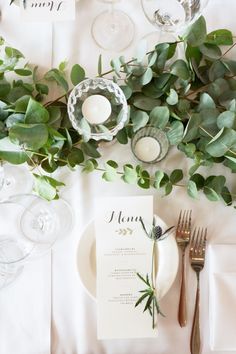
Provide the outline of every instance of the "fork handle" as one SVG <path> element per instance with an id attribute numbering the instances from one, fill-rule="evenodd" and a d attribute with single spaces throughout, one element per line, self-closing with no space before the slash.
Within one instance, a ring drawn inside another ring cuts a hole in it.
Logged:
<path id="1" fill-rule="evenodd" d="M 186 297 L 186 290 L 185 271 L 185 247 L 182 252 L 182 275 L 180 293 L 179 305 L 178 316 L 178 321 L 181 327 L 185 327 L 187 323 L 187 316 Z"/>
<path id="2" fill-rule="evenodd" d="M 201 347 L 200 330 L 199 315 L 200 295 L 199 276 L 199 274 L 197 274 L 197 286 L 196 295 L 195 306 L 193 322 L 191 336 L 190 344 L 191 354 L 200 354 Z"/>

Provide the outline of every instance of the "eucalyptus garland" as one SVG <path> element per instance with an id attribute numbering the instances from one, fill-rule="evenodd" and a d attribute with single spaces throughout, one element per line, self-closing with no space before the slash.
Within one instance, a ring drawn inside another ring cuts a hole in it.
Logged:
<path id="1" fill-rule="evenodd" d="M 232 205 L 236 196 L 228 189 L 225 176 L 221 175 L 202 176 L 198 168 L 218 164 L 232 172 L 236 172 L 236 61 L 227 58 L 227 54 L 234 46 L 232 33 L 226 29 L 220 29 L 207 34 L 205 18 L 201 17 L 174 43 L 158 43 L 153 50 L 146 54 L 141 46 L 135 57 L 127 62 L 123 56 L 111 60 L 111 69 L 103 73 L 101 55 L 98 61 L 98 76 L 111 78 L 120 85 L 126 96 L 130 109 L 129 123 L 115 136 L 120 144 L 127 144 L 136 132 L 144 126 L 153 126 L 165 131 L 171 146 L 176 146 L 183 154 L 183 158 L 192 159 L 193 163 L 187 174 L 182 169 L 175 169 L 170 174 L 157 168 L 153 176 L 141 165 L 134 166 L 128 163 L 120 167 L 117 162 L 111 160 L 101 164 L 99 160 L 101 156 L 98 142 L 91 139 L 87 141 L 72 127 L 67 115 L 67 99 L 72 88 L 87 77 L 85 71 L 78 63 L 73 66 L 67 79 L 66 62 L 62 62 L 58 68 L 52 68 L 42 76 L 38 74 L 38 68 L 25 63 L 23 53 L 9 46 L 1 38 L 0 45 L 1 52 L 0 67 L 0 160 L 15 164 L 21 164 L 26 162 L 33 167 L 35 180 L 35 189 L 38 194 L 49 200 L 58 198 L 58 188 L 64 184 L 48 176 L 63 165 L 73 170 L 80 165 L 83 172 L 89 173 L 95 170 L 101 171 L 103 180 L 110 182 L 120 178 L 126 183 L 135 184 L 144 189 L 154 188 L 163 190 L 165 196 L 170 194 L 173 188 L 185 187 L 189 196 L 197 199 L 201 190 L 210 201 L 222 201 L 227 205 Z M 58 98 L 50 100 L 53 88 L 50 82 L 56 82 L 61 92 Z M 184 47 L 185 58 L 174 60 L 177 46 Z M 219 46 L 230 46 L 223 52 Z M 37 173 L 37 167 L 43 170 L 45 174 Z"/>

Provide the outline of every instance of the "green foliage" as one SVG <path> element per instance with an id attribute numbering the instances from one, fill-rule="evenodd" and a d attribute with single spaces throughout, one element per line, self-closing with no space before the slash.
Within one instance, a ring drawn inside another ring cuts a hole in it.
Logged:
<path id="1" fill-rule="evenodd" d="M 67 166 L 71 169 L 81 166 L 84 172 L 89 173 L 97 169 L 102 171 L 102 178 L 109 183 L 121 178 L 125 183 L 136 185 L 143 189 L 154 188 L 161 191 L 164 196 L 170 194 L 174 188 L 185 186 L 189 196 L 195 199 L 202 193 L 211 201 L 221 201 L 230 206 L 236 198 L 227 187 L 227 182 L 222 175 L 203 177 L 199 171 L 216 163 L 235 174 L 236 167 L 236 61 L 225 56 L 231 48 L 221 48 L 221 46 L 233 46 L 233 37 L 231 32 L 226 29 L 217 29 L 207 34 L 205 18 L 201 17 L 190 26 L 182 38 L 177 43 L 158 43 L 151 52 L 146 53 L 145 42 L 140 43 L 134 58 L 128 61 L 122 56 L 111 60 L 111 69 L 104 73 L 101 54 L 98 59 L 98 76 L 113 75 L 113 80 L 119 83 L 126 97 L 130 111 L 130 117 L 125 127 L 117 133 L 116 139 L 121 144 L 128 144 L 130 140 L 140 128 L 152 126 L 163 131 L 169 140 L 170 147 L 175 146 L 189 159 L 193 162 L 186 176 L 180 168 L 168 173 L 157 168 L 151 175 L 147 166 L 126 164 L 118 167 L 117 162 L 110 160 L 100 167 L 98 160 L 101 156 L 99 144 L 91 139 L 91 127 L 85 118 L 80 120 L 81 135 L 72 127 L 67 115 L 67 100 L 71 85 L 76 85 L 86 78 L 85 70 L 78 64 L 73 65 L 68 76 L 66 61 L 61 62 L 58 68 L 52 68 L 42 76 L 38 74 L 38 68 L 25 64 L 24 56 L 19 50 L 5 45 L 4 39 L 0 38 L 1 53 L 0 62 L 0 159 L 15 164 L 27 163 L 34 167 L 39 166 L 48 173 L 52 173 L 61 166 Z M 36 175 L 35 190 L 46 199 L 58 198 L 58 191 L 61 185 L 48 177 Z M 173 60 L 176 49 L 184 41 L 185 58 Z M 109 125 L 105 124 L 96 126 L 97 131 L 109 134 Z M 56 83 L 59 87 L 60 93 L 58 98 L 51 100 Z"/>

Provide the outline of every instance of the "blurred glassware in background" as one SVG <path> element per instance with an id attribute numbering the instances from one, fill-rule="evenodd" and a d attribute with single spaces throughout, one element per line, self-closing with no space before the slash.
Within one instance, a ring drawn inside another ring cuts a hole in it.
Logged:
<path id="1" fill-rule="evenodd" d="M 33 179 L 32 175 L 26 166 L 21 165 L 21 166 L 12 165 L 8 163 L 2 163 L 0 160 L 0 200 L 7 198 L 12 195 L 20 193 L 31 193 L 33 186 Z"/>
<path id="2" fill-rule="evenodd" d="M 154 47 L 157 44 L 163 42 L 172 42 L 176 41 L 176 37 L 181 34 L 186 27 L 196 20 L 200 16 L 210 0 L 141 0 L 143 11 L 146 17 L 151 24 L 159 30 L 155 33 L 151 33 L 144 38 L 148 41 L 149 49 Z"/>
<path id="3" fill-rule="evenodd" d="M 96 17 L 92 25 L 92 35 L 94 39 L 98 46 L 104 49 L 118 52 L 128 47 L 132 42 L 134 37 L 135 29 L 134 23 L 128 15 L 122 11 L 114 9 L 114 4 L 122 0 L 97 0 L 109 5 L 109 9 L 107 11 L 103 12 Z"/>
<path id="4" fill-rule="evenodd" d="M 0 237 L 0 288 L 4 287 L 14 281 L 21 273 L 25 264 L 43 255 L 52 248 L 56 241 L 68 235 L 73 223 L 73 214 L 71 208 L 68 203 L 61 199 L 49 202 L 38 197 L 32 194 L 24 194 L 20 195 L 12 196 L 5 200 L 0 202 L 0 222 L 1 226 Z"/>

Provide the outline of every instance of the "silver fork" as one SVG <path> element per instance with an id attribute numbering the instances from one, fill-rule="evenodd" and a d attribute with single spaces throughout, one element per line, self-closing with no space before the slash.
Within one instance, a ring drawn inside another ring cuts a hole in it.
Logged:
<path id="1" fill-rule="evenodd" d="M 190 251 L 190 261 L 192 269 L 196 272 L 197 281 L 197 285 L 194 314 L 190 344 L 191 354 L 199 354 L 201 349 L 200 326 L 199 317 L 200 295 L 200 273 L 204 266 L 205 260 L 205 252 L 206 244 L 207 228 L 201 228 L 195 229 L 191 238 Z"/>
<path id="2" fill-rule="evenodd" d="M 185 264 L 185 251 L 190 239 L 191 231 L 191 227 L 192 211 L 190 210 L 184 210 L 186 211 L 181 211 L 179 217 L 176 232 L 176 240 L 182 252 L 182 275 L 181 280 L 180 297 L 179 301 L 178 320 L 181 327 L 182 327 L 186 326 L 187 322 L 187 318 L 186 297 Z"/>

